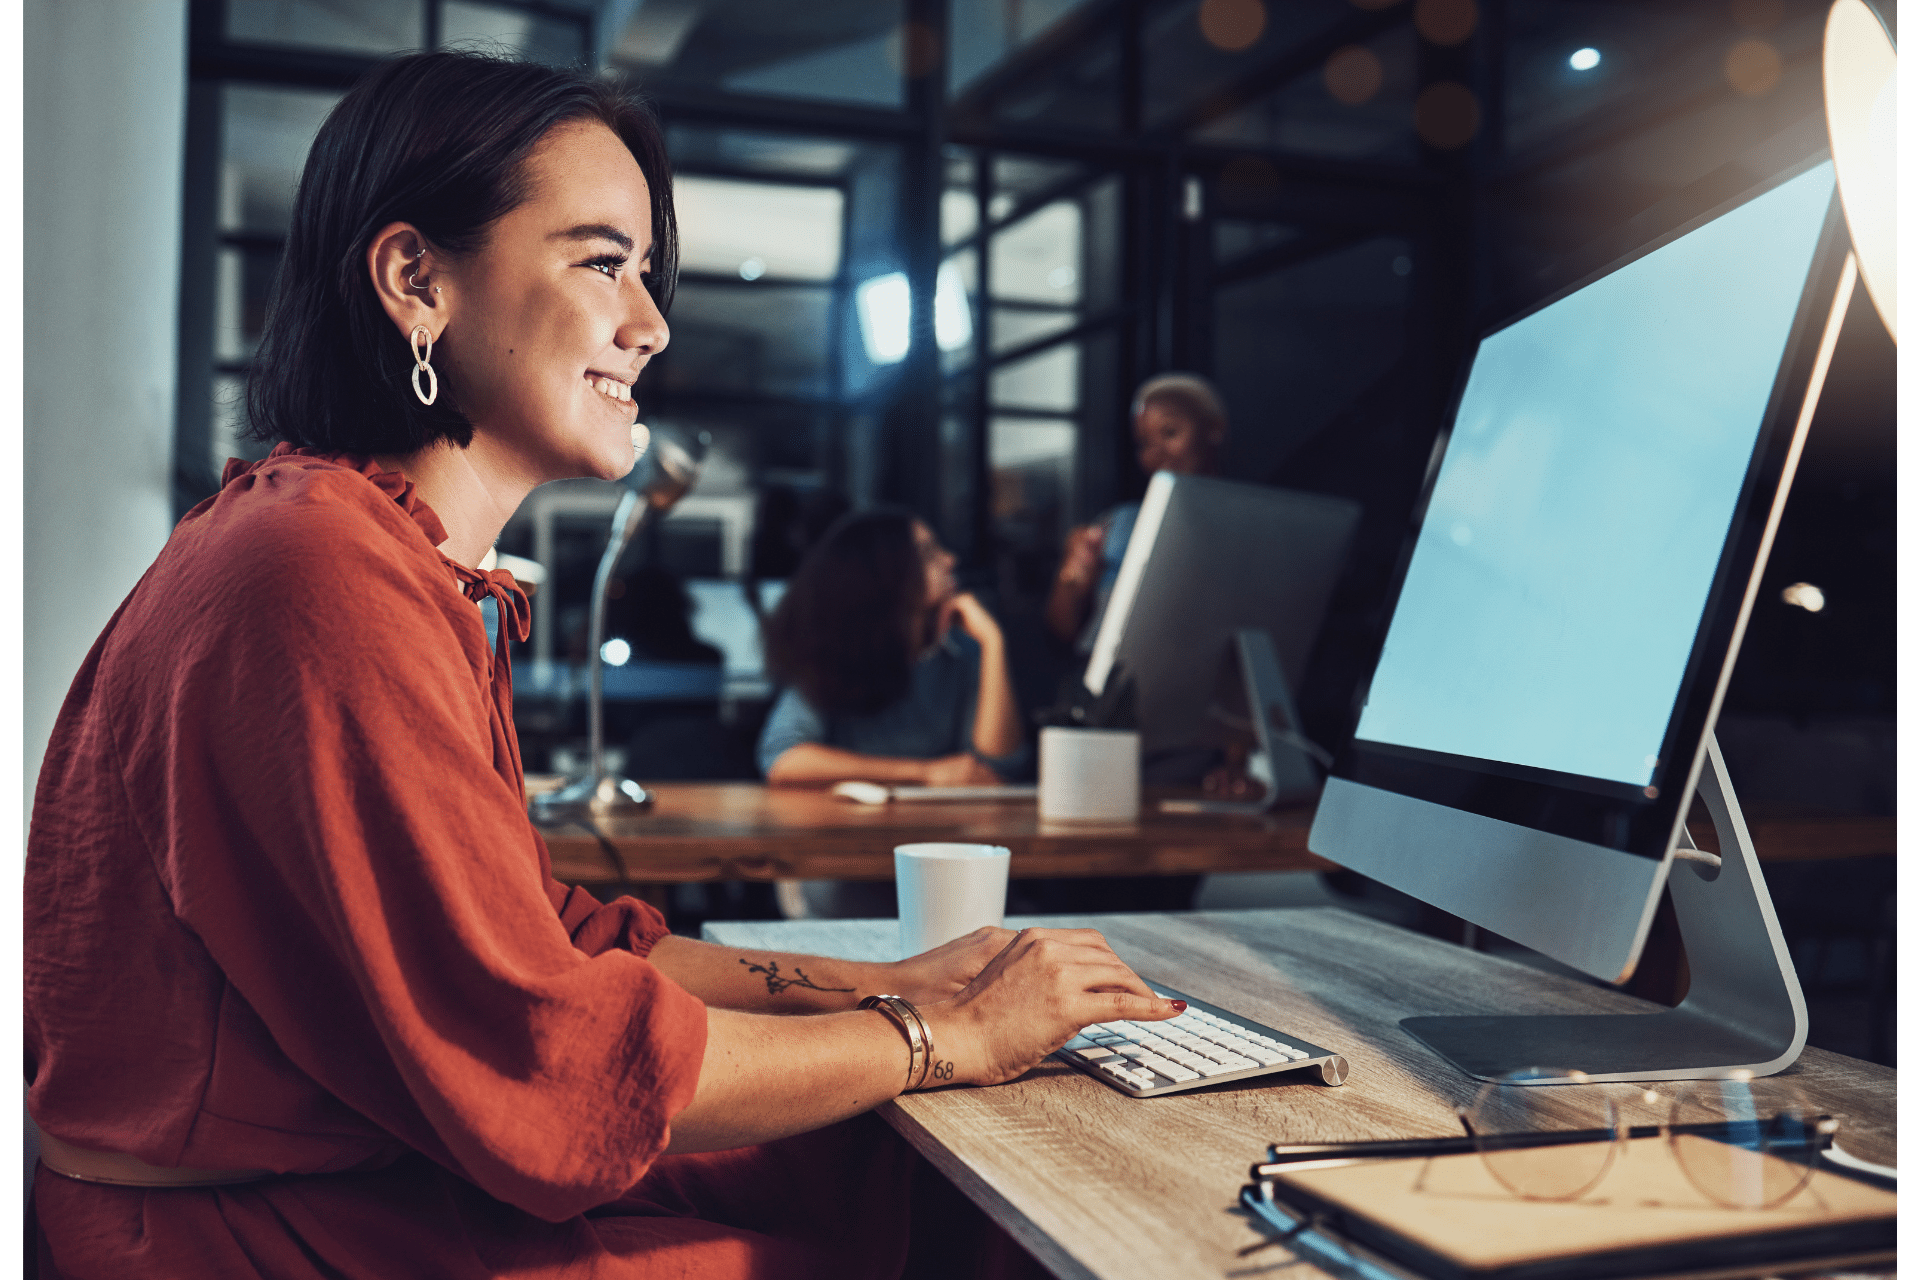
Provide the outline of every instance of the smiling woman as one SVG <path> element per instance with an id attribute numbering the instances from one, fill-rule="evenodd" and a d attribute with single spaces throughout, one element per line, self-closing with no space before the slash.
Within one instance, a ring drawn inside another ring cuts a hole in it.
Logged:
<path id="1" fill-rule="evenodd" d="M 280 442 L 263 462 L 229 464 L 222 490 L 189 512 L 93 648 L 60 713 L 35 795 L 25 882 L 24 996 L 30 1112 L 43 1136 L 34 1196 L 40 1277 L 361 1277 L 898 1276 L 906 1264 L 913 1155 L 864 1111 L 928 1081 L 992 1085 L 1019 1075 L 1089 1022 L 1173 1016 L 1092 932 L 986 930 L 893 965 L 733 952 L 669 935 L 660 913 L 628 897 L 603 904 L 557 883 L 526 812 L 507 657 L 527 604 L 508 574 L 475 567 L 527 491 L 562 476 L 622 477 L 634 462 L 632 385 L 665 344 L 675 256 L 670 174 L 650 115 L 585 74 L 444 52 L 389 62 L 348 93 L 320 131 L 297 192 L 287 253 L 249 396 L 254 430 Z M 916 1041 L 860 1001 L 882 992 L 919 1004 Z M 491 596 L 505 625 L 491 648 L 477 603 Z"/>

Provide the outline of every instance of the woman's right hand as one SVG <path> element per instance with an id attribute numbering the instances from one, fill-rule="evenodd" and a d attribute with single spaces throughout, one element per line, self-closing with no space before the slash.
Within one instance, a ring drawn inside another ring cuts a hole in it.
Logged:
<path id="1" fill-rule="evenodd" d="M 1186 1005 L 1157 997 L 1112 951 L 1100 932 L 1084 929 L 1024 929 L 953 999 L 920 1009 L 934 1039 L 935 1063 L 927 1079 L 928 1086 L 952 1083 L 990 1085 L 1016 1079 L 1091 1023 L 1122 1020 L 1161 1021 L 1177 1016 Z"/>
<path id="2" fill-rule="evenodd" d="M 926 761 L 924 772 L 924 784 L 930 786 L 993 786 L 1002 784 L 1003 780 L 994 770 L 969 753 L 959 753 Z"/>
<path id="3" fill-rule="evenodd" d="M 1061 583 L 1077 588 L 1090 589 L 1097 578 L 1106 534 L 1105 525 L 1091 524 L 1074 528 L 1066 538 L 1058 578 Z"/>

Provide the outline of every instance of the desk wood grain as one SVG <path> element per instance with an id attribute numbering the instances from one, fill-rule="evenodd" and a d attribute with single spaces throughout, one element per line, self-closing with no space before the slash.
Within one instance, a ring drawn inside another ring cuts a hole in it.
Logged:
<path id="1" fill-rule="evenodd" d="M 1056 917 L 1008 922 L 1099 928 L 1126 961 L 1147 976 L 1345 1054 L 1352 1067 L 1347 1085 L 1330 1089 L 1295 1073 L 1148 1100 L 1129 1099 L 1063 1066 L 1047 1063 L 1010 1084 L 991 1088 L 956 1088 L 904 1097 L 880 1109 L 883 1117 L 1058 1276 L 1106 1280 L 1247 1277 L 1285 1272 L 1286 1280 L 1316 1280 L 1322 1273 L 1275 1247 L 1242 1260 L 1235 1253 L 1260 1238 L 1233 1207 L 1248 1166 L 1270 1141 L 1339 1141 L 1457 1134 L 1454 1106 L 1470 1101 L 1476 1086 L 1400 1029 L 1399 1018 L 1419 1013 L 1646 1012 L 1657 1007 L 1612 990 L 1441 942 L 1333 908 L 1268 911 Z M 1791 1079 L 1819 1105 L 1848 1116 L 1841 1141 L 1862 1159 L 1894 1163 L 1895 1072 L 1811 1048 L 1781 1079 Z M 893 920 L 709 924 L 709 936 L 727 944 L 889 960 L 898 950 Z"/>
<path id="2" fill-rule="evenodd" d="M 893 846 L 920 840 L 992 843 L 1012 850 L 1014 878 L 1185 874 L 1334 869 L 1306 848 L 1314 809 L 1309 803 L 1254 817 L 1145 812 L 1138 823 L 1108 828 L 1043 825 L 1032 802 L 855 804 L 816 789 L 774 788 L 752 783 L 665 783 L 655 786 L 656 804 L 638 815 L 594 823 L 570 822 L 541 828 L 558 879 L 570 884 L 595 885 L 798 879 L 891 880 Z M 1767 813 L 1763 806 L 1751 806 L 1747 817 L 1757 851 L 1763 862 L 1889 854 L 1895 850 L 1895 819 Z M 1718 849 L 1710 822 L 1694 821 L 1691 828 L 1703 848 Z"/>
<path id="3" fill-rule="evenodd" d="M 1034 802 L 924 802 L 871 806 L 852 803 L 820 790 L 731 783 L 660 783 L 652 809 L 594 826 L 578 822 L 542 828 L 558 880 L 578 884 L 796 879 L 892 880 L 894 846 L 923 840 L 995 844 L 1011 849 L 1015 878 L 1333 869 L 1305 848 L 1313 808 L 1299 806 L 1256 817 L 1145 812 L 1137 823 L 1102 827 L 1042 824 Z"/>

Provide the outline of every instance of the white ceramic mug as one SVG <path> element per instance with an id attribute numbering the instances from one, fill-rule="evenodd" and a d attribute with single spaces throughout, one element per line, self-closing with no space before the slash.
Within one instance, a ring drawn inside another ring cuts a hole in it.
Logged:
<path id="1" fill-rule="evenodd" d="M 897 846 L 894 852 L 902 956 L 914 956 L 984 926 L 999 926 L 1003 923 L 1011 852 L 1005 847 L 959 843 L 922 843 Z"/>
<path id="2" fill-rule="evenodd" d="M 1140 803 L 1140 735 L 1135 731 L 1046 726 L 1040 731 L 1038 813 L 1043 821 L 1070 822 L 1132 822 L 1138 819 Z"/>

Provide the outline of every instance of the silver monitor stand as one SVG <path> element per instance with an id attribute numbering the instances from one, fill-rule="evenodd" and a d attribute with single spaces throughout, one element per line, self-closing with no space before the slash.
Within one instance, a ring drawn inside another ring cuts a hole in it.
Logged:
<path id="1" fill-rule="evenodd" d="M 1233 644 L 1257 748 L 1266 755 L 1270 775 L 1263 798 L 1249 801 L 1174 799 L 1161 801 L 1162 812 L 1241 814 L 1260 815 L 1284 804 L 1306 801 L 1319 792 L 1323 769 L 1332 763 L 1328 753 L 1305 737 L 1270 634 L 1259 628 L 1236 629 Z"/>
<path id="2" fill-rule="evenodd" d="M 1743 1069 L 1761 1077 L 1791 1066 L 1803 1049 L 1809 1029 L 1805 1001 L 1717 743 L 1710 735 L 1697 790 L 1712 816 L 1722 855 L 1697 853 L 1683 823 L 1668 881 L 1691 977 L 1688 993 L 1679 1007 L 1657 1013 L 1614 1015 L 1424 1016 L 1402 1019 L 1403 1028 L 1471 1076 L 1487 1080 L 1527 1068 L 1575 1069 L 1594 1082 L 1712 1078 Z M 1523 1082 L 1549 1084 L 1569 1081 L 1547 1078 Z"/>

